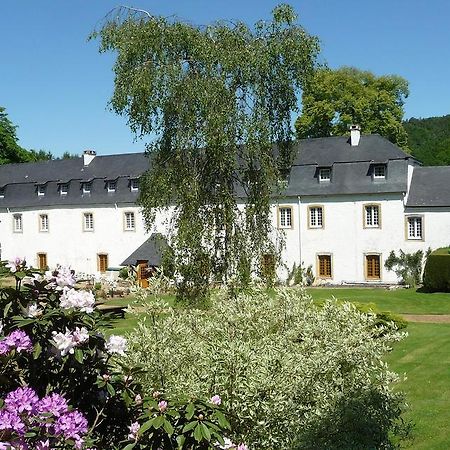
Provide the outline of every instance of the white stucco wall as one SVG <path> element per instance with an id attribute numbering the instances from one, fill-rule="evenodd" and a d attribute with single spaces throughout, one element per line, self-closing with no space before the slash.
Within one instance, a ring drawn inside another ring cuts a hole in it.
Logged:
<path id="1" fill-rule="evenodd" d="M 119 206 L 113 205 L 94 205 L 87 207 L 52 207 L 44 209 L 37 209 L 33 208 L 0 212 L 0 239 L 2 254 L 2 259 L 9 259 L 16 256 L 25 257 L 28 263 L 34 266 L 38 264 L 37 253 L 46 253 L 48 266 L 54 267 L 58 264 L 69 265 L 79 272 L 96 273 L 98 269 L 97 264 L 97 254 L 102 253 L 108 254 L 108 267 L 119 267 L 121 262 L 142 244 L 149 237 L 146 233 L 142 216 L 138 207 L 134 205 L 124 205 Z M 124 222 L 124 213 L 129 211 L 135 213 L 135 231 L 125 231 Z M 83 215 L 87 212 L 92 212 L 94 220 L 94 231 L 83 231 Z M 22 214 L 23 232 L 13 232 L 13 216 L 17 213 Z M 39 232 L 39 218 L 40 214 L 48 214 L 49 228 L 48 232 Z M 163 220 L 160 216 L 155 223 L 155 231 L 164 232 Z"/>

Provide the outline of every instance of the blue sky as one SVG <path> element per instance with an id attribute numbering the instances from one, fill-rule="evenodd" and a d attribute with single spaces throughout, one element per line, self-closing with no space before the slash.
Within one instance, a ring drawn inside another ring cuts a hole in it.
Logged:
<path id="1" fill-rule="evenodd" d="M 96 150 L 98 154 L 105 154 L 142 151 L 145 142 L 134 142 L 124 119 L 107 110 L 107 103 L 113 89 L 113 55 L 99 54 L 97 42 L 87 42 L 87 37 L 109 10 L 120 3 L 145 9 L 156 15 L 175 15 L 196 24 L 206 24 L 218 19 L 239 19 L 251 24 L 260 19 L 269 18 L 271 9 L 280 2 L 268 0 L 203 0 L 193 1 L 171 0 L 124 0 L 120 1 L 98 0 L 1 0 L 0 23 L 2 46 L 0 69 L 0 106 L 6 107 L 10 119 L 17 125 L 20 144 L 26 148 L 45 149 L 59 156 L 65 151 L 79 153 L 88 148 Z M 410 95 L 405 104 L 406 117 L 426 117 L 450 114 L 450 3 L 446 0 L 311 0 L 296 0 L 290 2 L 299 14 L 299 22 L 310 32 L 321 39 L 321 60 L 334 68 L 346 65 L 372 71 L 377 74 L 399 74 L 410 82 Z"/>

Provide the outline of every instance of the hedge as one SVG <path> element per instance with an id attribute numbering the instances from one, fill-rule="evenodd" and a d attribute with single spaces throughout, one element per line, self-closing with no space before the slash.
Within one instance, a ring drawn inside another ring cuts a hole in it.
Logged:
<path id="1" fill-rule="evenodd" d="M 441 248 L 434 251 L 428 256 L 424 271 L 423 283 L 426 290 L 433 292 L 450 292 L 450 247 Z"/>

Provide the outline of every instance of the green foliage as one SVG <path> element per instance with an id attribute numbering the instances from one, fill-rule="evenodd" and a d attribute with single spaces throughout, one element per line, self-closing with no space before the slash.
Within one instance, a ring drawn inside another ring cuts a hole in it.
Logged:
<path id="1" fill-rule="evenodd" d="M 408 143 L 413 156 L 422 162 L 425 166 L 444 165 L 450 165 L 450 114 L 442 117 L 433 117 L 421 119 L 411 118 L 403 123 L 405 129 L 408 135 Z"/>
<path id="2" fill-rule="evenodd" d="M 382 76 L 378 77 L 369 72 L 347 67 L 335 70 L 324 68 L 316 72 L 312 81 L 303 92 L 302 99 L 302 112 L 295 124 L 298 138 L 338 136 L 347 134 L 349 125 L 354 124 L 360 125 L 363 132 L 369 134 L 378 133 L 407 151 L 407 135 L 402 124 L 404 99 L 408 96 L 408 82 L 401 77 L 393 75 Z"/>
<path id="3" fill-rule="evenodd" d="M 401 427 L 402 396 L 392 390 L 391 383 L 398 378 L 387 369 L 384 358 L 393 343 L 404 336 L 393 327 L 377 324 L 377 316 L 364 314 L 348 303 L 341 304 L 334 300 L 328 301 L 319 309 L 302 289 L 286 288 L 269 295 L 265 290 L 256 290 L 230 298 L 221 293 L 212 297 L 212 304 L 209 310 L 173 309 L 160 301 L 154 301 L 143 310 L 147 318 L 128 339 L 133 348 L 128 357 L 131 365 L 138 361 L 148 370 L 139 379 L 147 393 L 160 388 L 172 396 L 187 395 L 198 397 L 198 393 L 220 394 L 231 425 L 230 437 L 236 442 L 246 442 L 251 449 L 290 449 L 301 443 L 301 448 L 336 448 L 334 442 L 354 443 L 352 448 L 393 448 L 391 438 Z"/>
<path id="4" fill-rule="evenodd" d="M 28 160 L 28 152 L 17 144 L 18 139 L 16 135 L 16 128 L 9 119 L 4 107 L 0 107 L 0 164 L 24 162 Z"/>
<path id="5" fill-rule="evenodd" d="M 312 265 L 308 266 L 307 268 L 303 266 L 303 263 L 297 267 L 295 262 L 292 269 L 289 273 L 286 283 L 289 287 L 290 285 L 303 286 L 311 286 L 314 282 L 315 279 L 312 268 Z"/>
<path id="6" fill-rule="evenodd" d="M 428 256 L 425 266 L 423 280 L 425 289 L 432 292 L 450 292 L 450 247 L 446 248 L 442 248 L 434 251 Z"/>
<path id="7" fill-rule="evenodd" d="M 401 281 L 402 284 L 408 285 L 411 287 L 416 288 L 421 281 L 422 270 L 423 268 L 424 256 L 423 251 L 419 250 L 414 253 L 406 253 L 399 249 L 399 256 L 396 255 L 395 251 L 391 251 L 384 264 L 387 269 L 395 272 L 397 276 Z"/>
<path id="8" fill-rule="evenodd" d="M 119 271 L 119 278 L 123 279 L 124 280 L 128 279 L 129 275 L 129 271 L 128 267 L 122 267 Z"/>
<path id="9" fill-rule="evenodd" d="M 114 66 L 115 84 L 111 107 L 116 113 L 125 115 L 132 130 L 140 136 L 157 136 L 147 148 L 151 168 L 141 179 L 140 200 L 148 228 L 153 224 L 157 211 L 170 207 L 173 213 L 171 245 L 174 250 L 174 263 L 179 296 L 195 301 L 208 294 L 209 281 L 246 280 L 248 268 L 258 268 L 261 255 L 269 252 L 267 245 L 270 226 L 270 199 L 281 173 L 290 167 L 292 156 L 291 112 L 297 109 L 299 90 L 305 86 L 313 71 L 318 50 L 318 41 L 297 24 L 294 10 L 285 4 L 274 8 L 272 21 L 260 21 L 252 28 L 241 22 L 233 24 L 221 21 L 205 27 L 152 15 L 130 8 L 115 10 L 101 29 L 92 36 L 100 38 L 100 52 L 111 51 L 118 55 Z M 273 153 L 273 143 L 278 143 L 278 153 Z"/>

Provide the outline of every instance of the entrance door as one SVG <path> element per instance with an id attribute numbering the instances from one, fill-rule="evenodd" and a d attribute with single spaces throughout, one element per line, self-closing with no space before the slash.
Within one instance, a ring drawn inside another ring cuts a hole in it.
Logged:
<path id="1" fill-rule="evenodd" d="M 142 288 L 147 288 L 149 284 L 148 281 L 148 261 L 138 261 L 137 272 L 137 278 L 139 286 L 144 287 Z"/>

